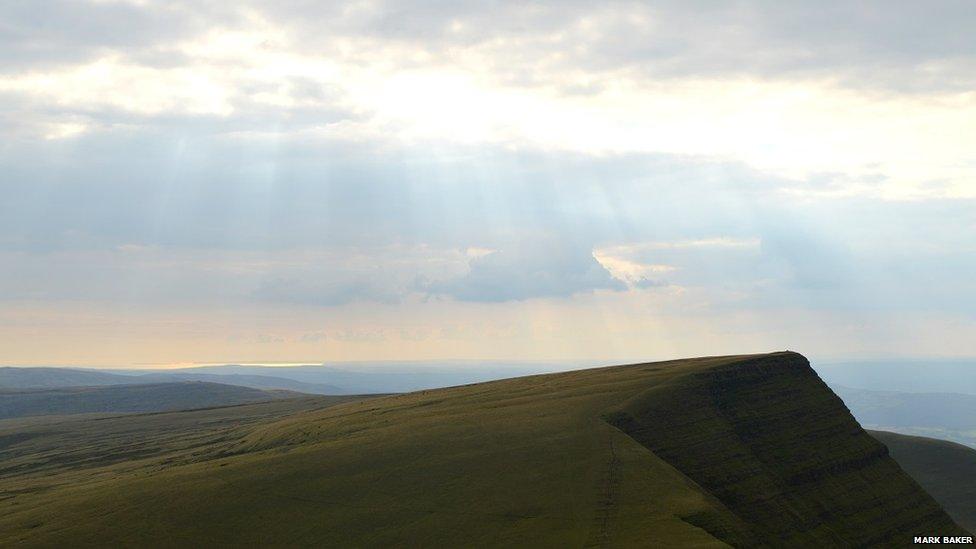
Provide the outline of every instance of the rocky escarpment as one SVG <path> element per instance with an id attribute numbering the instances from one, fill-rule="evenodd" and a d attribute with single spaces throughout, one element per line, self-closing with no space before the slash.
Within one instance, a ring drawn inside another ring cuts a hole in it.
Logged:
<path id="1" fill-rule="evenodd" d="M 820 380 L 802 355 L 787 352 L 748 358 L 722 366 L 691 372 L 643 392 L 607 415 L 608 421 L 654 452 L 719 500 L 731 513 L 697 515 L 684 518 L 735 546 L 861 546 L 910 544 L 914 535 L 965 535 L 962 528 L 888 456 L 886 447 L 869 436 L 856 422 L 838 397 Z"/>

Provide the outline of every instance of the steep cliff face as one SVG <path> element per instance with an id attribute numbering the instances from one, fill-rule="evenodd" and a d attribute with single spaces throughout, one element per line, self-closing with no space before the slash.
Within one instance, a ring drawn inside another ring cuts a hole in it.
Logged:
<path id="1" fill-rule="evenodd" d="M 795 353 L 775 353 L 688 373 L 641 393 L 607 415 L 608 421 L 654 452 L 718 499 L 735 518 L 714 512 L 685 518 L 733 545 L 794 546 L 798 545 L 841 546 L 900 545 L 910 543 L 913 535 L 964 535 L 964 531 L 888 456 L 887 448 L 864 432 L 841 402 L 816 375 L 805 358 Z"/>

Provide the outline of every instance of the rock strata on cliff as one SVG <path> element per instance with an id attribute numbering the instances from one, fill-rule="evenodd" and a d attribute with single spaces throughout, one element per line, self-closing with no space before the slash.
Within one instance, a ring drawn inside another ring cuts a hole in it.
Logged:
<path id="1" fill-rule="evenodd" d="M 723 514 L 703 514 L 686 519 L 734 545 L 801 545 L 862 546 L 910 543 L 913 535 L 956 535 L 964 533 L 926 492 L 907 476 L 889 456 L 886 447 L 871 437 L 859 426 L 842 403 L 817 376 L 805 358 L 795 353 L 774 353 L 688 373 L 646 390 L 609 414 L 607 420 L 679 470 L 719 500 L 735 519 Z"/>

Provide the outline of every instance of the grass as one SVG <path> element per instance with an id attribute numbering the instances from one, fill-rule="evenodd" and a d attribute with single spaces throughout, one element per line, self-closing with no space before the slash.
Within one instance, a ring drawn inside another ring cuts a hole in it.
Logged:
<path id="1" fill-rule="evenodd" d="M 976 531 L 976 450 L 963 445 L 947 441 L 880 431 L 869 431 L 871 435 L 886 445 L 889 449 L 892 456 L 906 472 L 918 481 L 920 485 L 934 497 L 960 525 L 972 531 Z"/>
<path id="2" fill-rule="evenodd" d="M 231 411 L 188 412 L 173 438 L 132 459 L 108 462 L 93 456 L 51 471 L 31 461 L 36 440 L 15 440 L 5 449 L 36 468 L 10 472 L 3 480 L 0 507 L 0 545 L 248 546 L 633 546 L 716 547 L 748 540 L 787 546 L 752 516 L 737 515 L 736 493 L 708 487 L 680 457 L 685 453 L 712 453 L 703 461 L 717 477 L 742 475 L 708 441 L 739 451 L 771 451 L 776 458 L 809 454 L 793 473 L 820 471 L 804 491 L 777 484 L 777 473 L 757 476 L 747 493 L 786 493 L 801 514 L 829 511 L 839 483 L 858 482 L 857 489 L 870 491 L 829 518 L 828 533 L 812 532 L 805 539 L 820 541 L 898 538 L 917 529 L 948 534 L 958 529 L 943 511 L 883 454 L 859 464 L 856 457 L 873 443 L 797 354 L 782 353 L 757 357 L 720 357 L 616 367 L 529 377 L 343 403 L 308 398 L 301 406 L 288 401 L 239 407 Z M 777 368 L 793 372 L 791 381 L 810 394 L 811 418 L 776 415 L 782 408 L 798 414 L 792 394 L 749 390 Z M 103 435 L 97 421 L 126 421 L 115 433 L 141 431 L 140 421 L 159 421 L 159 434 L 166 435 L 168 419 L 164 415 L 80 421 L 76 426 L 49 427 L 54 438 L 82 431 L 80 445 Z M 660 426 L 671 438 L 631 436 L 605 420 L 632 417 L 637 422 L 671 407 L 676 423 Z M 721 397 L 722 376 L 735 369 L 762 371 L 754 382 L 728 386 L 728 391 L 764 400 L 764 407 L 750 407 Z M 746 433 L 737 432 L 736 406 L 760 425 L 765 412 L 778 433 L 758 448 Z M 850 459 L 844 475 L 835 475 L 815 456 L 827 444 Z M 695 417 L 683 403 L 696 399 L 716 412 L 699 426 L 681 421 Z M 715 391 L 702 398 L 700 381 L 716 377 Z M 698 438 L 697 445 L 657 447 L 657 443 Z M 788 522 L 793 510 L 785 509 L 764 519 Z M 881 514 L 895 517 L 873 526 L 861 519 Z M 847 430 L 822 432 L 820 425 L 840 426 Z M 235 425 L 234 411 L 247 420 Z"/>

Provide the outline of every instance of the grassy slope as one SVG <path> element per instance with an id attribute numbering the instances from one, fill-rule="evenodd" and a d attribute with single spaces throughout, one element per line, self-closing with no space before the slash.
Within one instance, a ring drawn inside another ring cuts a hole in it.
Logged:
<path id="1" fill-rule="evenodd" d="M 150 466 L 160 468 L 176 462 L 205 460 L 210 452 L 218 452 L 226 441 L 235 440 L 249 432 L 255 425 L 295 413 L 309 411 L 362 398 L 363 397 L 310 397 L 278 400 L 244 405 L 182 411 L 119 415 L 97 414 L 28 417 L 0 420 L 0 500 L 10 497 L 20 487 L 36 492 L 46 485 L 82 480 L 87 481 L 97 476 L 112 476 L 124 471 L 137 470 Z"/>
<path id="2" fill-rule="evenodd" d="M 928 438 L 904 435 L 879 431 L 869 431 L 871 435 L 886 445 L 899 465 L 915 479 L 955 518 L 958 523 L 972 531 L 976 531 L 976 450 L 956 443 Z"/>
<path id="3" fill-rule="evenodd" d="M 143 412 L 224 406 L 299 396 L 301 394 L 285 391 L 269 391 L 223 384 L 204 382 L 177 382 L 140 385 L 120 385 L 100 387 L 79 387 L 37 390 L 0 390 L 0 418 L 60 414 L 129 412 Z"/>
<path id="4" fill-rule="evenodd" d="M 756 537 L 758 529 L 732 513 L 732 508 L 639 442 L 603 421 L 606 414 L 658 387 L 672 386 L 662 396 L 689 389 L 682 380 L 749 357 L 720 357 L 537 376 L 353 402 L 256 424 L 230 433 L 195 454 L 188 451 L 164 463 L 147 458 L 137 467 L 120 467 L 56 489 L 40 490 L 36 479 L 20 479 L 0 502 L 0 544 L 15 542 L 34 544 L 210 544 L 470 546 L 475 545 L 565 546 L 594 545 L 719 546 Z M 910 494 L 920 506 L 917 515 L 902 514 L 905 524 L 888 524 L 898 531 L 917 526 L 942 533 L 955 527 L 898 467 L 886 469 L 886 489 L 878 491 L 872 509 L 893 507 L 892 494 Z M 799 382 L 819 382 L 799 354 L 768 356 L 812 377 Z M 791 428 L 802 441 L 818 426 L 801 420 Z M 838 400 L 827 413 L 848 416 Z M 846 534 L 848 516 L 831 517 Z M 868 435 L 854 430 L 846 436 L 855 441 Z M 828 474 L 817 481 L 831 485 L 835 480 Z M 57 475 L 48 475 L 44 482 L 57 484 Z"/>

